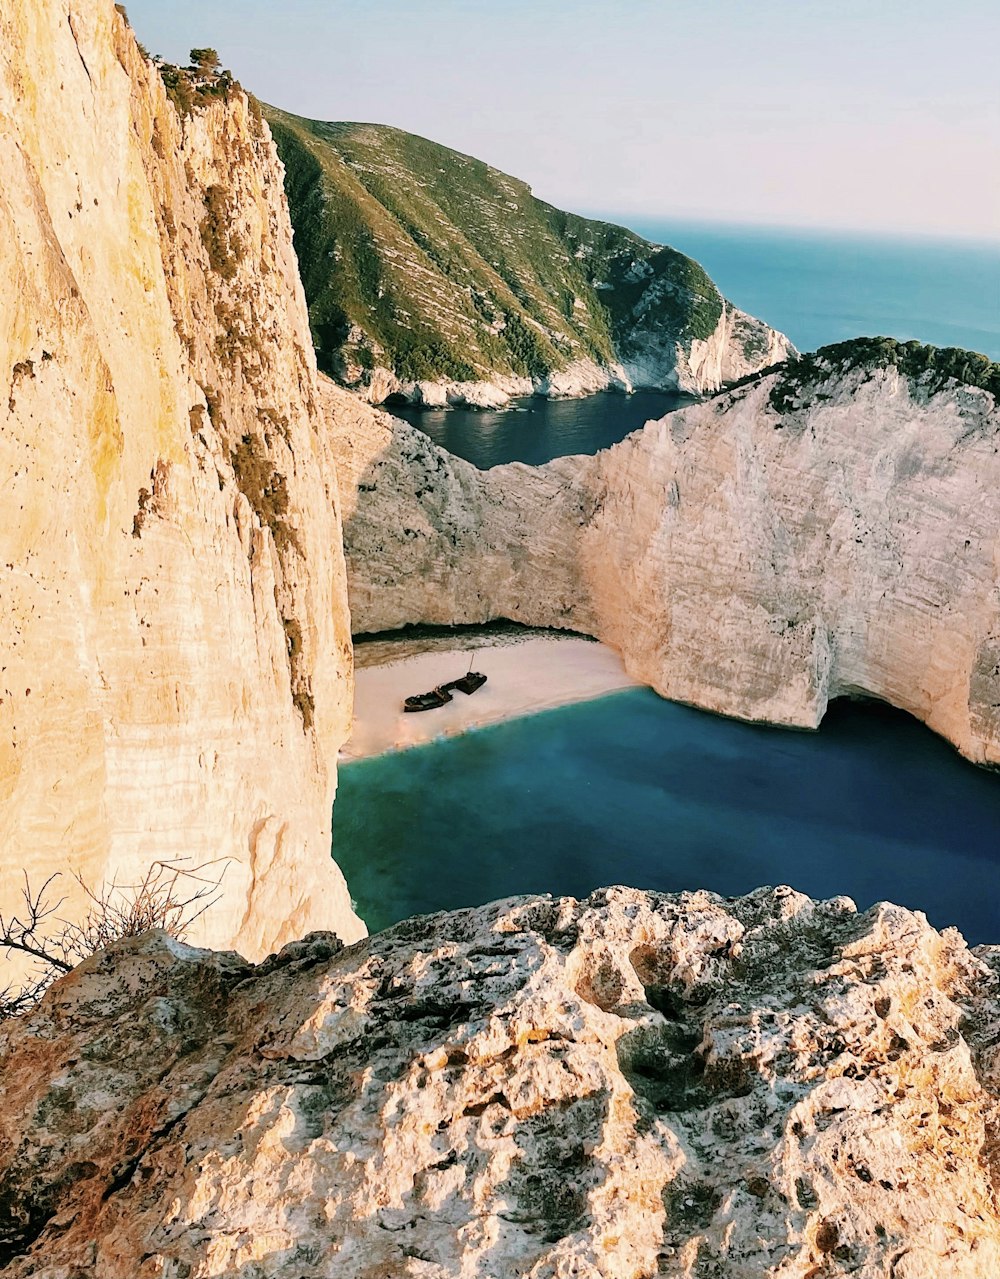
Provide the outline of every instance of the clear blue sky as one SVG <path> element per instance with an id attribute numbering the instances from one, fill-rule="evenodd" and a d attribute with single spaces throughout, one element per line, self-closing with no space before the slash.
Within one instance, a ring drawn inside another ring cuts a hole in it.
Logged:
<path id="1" fill-rule="evenodd" d="M 994 0 L 726 0 L 251 0 L 126 0 L 133 26 L 150 51 L 183 62 L 191 45 L 212 45 L 247 87 L 265 100 L 305 116 L 390 123 L 470 153 L 530 182 L 538 196 L 578 211 L 1000 238 L 1000 3 Z"/>

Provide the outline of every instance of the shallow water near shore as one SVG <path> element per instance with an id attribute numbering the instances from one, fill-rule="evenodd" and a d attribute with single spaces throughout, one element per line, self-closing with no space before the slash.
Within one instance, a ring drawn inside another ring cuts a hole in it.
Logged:
<path id="1" fill-rule="evenodd" d="M 970 943 L 1000 942 L 1000 899 L 994 885 L 1000 858 L 1000 777 L 961 760 L 949 745 L 906 715 L 881 705 L 835 703 L 818 734 L 746 725 L 662 700 L 648 689 L 634 689 L 590 702 L 548 711 L 402 752 L 343 765 L 336 802 L 334 855 L 344 871 L 362 916 L 374 932 L 410 915 L 473 905 L 508 895 L 545 892 L 581 896 L 602 885 L 618 883 L 667 892 L 703 888 L 734 896 L 764 884 L 786 883 L 815 897 L 851 895 L 862 910 L 882 898 L 925 911 L 934 926 L 958 925 Z"/>

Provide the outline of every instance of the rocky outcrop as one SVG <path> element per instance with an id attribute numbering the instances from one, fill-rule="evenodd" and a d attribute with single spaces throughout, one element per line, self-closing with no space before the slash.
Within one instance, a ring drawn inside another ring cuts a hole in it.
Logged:
<path id="1" fill-rule="evenodd" d="M 651 243 L 625 228 L 563 212 L 537 199 L 525 183 L 463 154 L 400 130 L 379 125 L 312 121 L 266 106 L 282 158 L 320 367 L 377 404 L 394 395 L 414 403 L 498 406 L 514 395 L 580 396 L 611 388 L 649 387 L 700 393 L 786 357 L 793 350 L 784 335 L 731 306 L 698 263 L 673 249 Z"/>
<path id="2" fill-rule="evenodd" d="M 295 1279 L 480 1279 L 647 1279 L 669 1277 L 977 1279 L 1000 1272 L 996 950 L 970 953 L 954 930 L 936 933 L 922 916 L 885 903 L 860 916 L 847 898 L 817 903 L 780 887 L 729 900 L 706 893 L 665 896 L 609 888 L 584 901 L 526 898 L 407 922 L 345 950 L 331 935 L 314 934 L 254 969 L 234 955 L 207 954 L 153 933 L 92 958 L 50 990 L 34 1013 L 0 1026 L 0 1267 L 4 1274 L 140 1279 L 152 1275 Z"/>
<path id="3" fill-rule="evenodd" d="M 388 368 L 356 369 L 347 376 L 355 391 L 370 403 L 401 402 L 427 407 L 465 406 L 479 408 L 501 408 L 515 397 L 539 396 L 552 399 L 577 398 L 608 391 L 629 393 L 638 388 L 655 388 L 697 395 L 779 363 L 796 353 L 786 337 L 728 303 L 723 303 L 715 329 L 703 339 L 692 337 L 682 341 L 669 326 L 657 327 L 656 323 L 637 322 L 627 335 L 629 355 L 603 363 L 582 356 L 535 377 L 492 371 L 487 380 L 405 380 Z"/>
<path id="4" fill-rule="evenodd" d="M 0 12 L 0 376 L 5 378 L 0 436 L 0 849 L 0 912 L 16 907 L 22 867 L 37 887 L 53 871 L 80 872 L 91 884 L 136 882 L 155 858 L 181 858 L 222 878 L 222 900 L 199 924 L 200 937 L 257 955 L 310 926 L 334 927 L 353 939 L 362 931 L 329 851 L 336 750 L 349 731 L 352 673 L 335 475 L 318 426 L 315 364 L 277 158 L 265 124 L 243 91 L 226 85 L 178 113 L 111 0 L 31 0 Z M 59 886 L 74 913 L 73 881 L 67 872 Z"/>
<path id="5" fill-rule="evenodd" d="M 539 469 L 513 464 L 481 473 L 392 419 L 371 415 L 336 447 L 356 491 L 345 509 L 350 593 L 355 631 L 376 631 L 413 622 L 472 623 L 499 617 L 593 633 L 620 651 L 630 674 L 667 696 L 741 718 L 815 728 L 834 696 L 872 695 L 913 713 L 978 763 L 1000 764 L 1000 412 L 1000 370 L 972 354 L 858 340 L 807 357 L 700 404 L 677 410 L 597 456 L 561 458 Z"/>

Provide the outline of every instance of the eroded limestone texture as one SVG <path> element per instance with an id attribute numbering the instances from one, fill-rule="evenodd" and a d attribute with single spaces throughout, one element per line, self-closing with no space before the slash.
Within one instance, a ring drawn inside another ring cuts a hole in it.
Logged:
<path id="1" fill-rule="evenodd" d="M 189 949 L 154 933 L 93 958 L 56 985 L 33 1014 L 0 1027 L 0 1268 L 11 1277 L 135 1279 L 156 1275 L 235 1279 L 515 1279 L 649 1279 L 653 1276 L 979 1278 L 1000 1273 L 1000 1221 L 997 1210 L 997 951 L 970 953 L 954 930 L 936 933 L 922 916 L 885 903 L 860 916 L 847 898 L 817 903 L 782 887 L 727 901 L 706 892 L 667 897 L 616 887 L 583 901 L 527 898 L 409 921 L 345 950 L 331 935 L 313 935 L 255 969 L 236 957 Z"/>

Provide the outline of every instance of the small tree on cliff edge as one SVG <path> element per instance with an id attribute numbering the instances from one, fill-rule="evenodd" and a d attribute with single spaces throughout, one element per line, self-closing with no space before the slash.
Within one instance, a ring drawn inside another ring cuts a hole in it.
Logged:
<path id="1" fill-rule="evenodd" d="M 221 61 L 218 53 L 214 48 L 207 47 L 190 49 L 191 69 L 205 75 L 213 75 L 218 74 L 221 66 Z"/>

